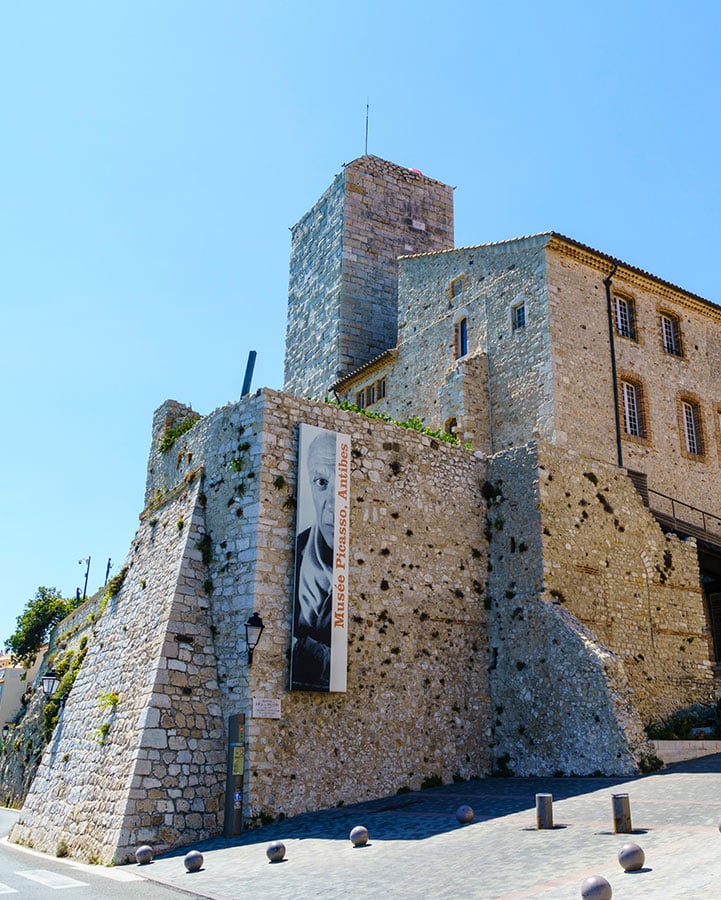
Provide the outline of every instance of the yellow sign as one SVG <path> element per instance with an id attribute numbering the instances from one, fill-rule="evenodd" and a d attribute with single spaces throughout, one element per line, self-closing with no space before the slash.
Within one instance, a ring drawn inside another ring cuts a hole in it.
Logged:
<path id="1" fill-rule="evenodd" d="M 232 767 L 232 774 L 235 776 L 242 776 L 244 771 L 244 746 L 237 746 L 233 748 Z"/>

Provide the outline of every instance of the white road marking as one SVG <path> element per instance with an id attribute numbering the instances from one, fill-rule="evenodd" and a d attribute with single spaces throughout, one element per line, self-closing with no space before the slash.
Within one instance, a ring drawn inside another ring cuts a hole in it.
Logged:
<path id="1" fill-rule="evenodd" d="M 16 875 L 31 880 L 51 889 L 62 889 L 76 887 L 88 886 L 87 883 L 79 881 L 64 875 L 47 870 L 41 869 L 15 871 Z"/>
<path id="2" fill-rule="evenodd" d="M 18 893 L 17 890 L 3 883 L 0 883 L 0 894 L 5 894 Z"/>

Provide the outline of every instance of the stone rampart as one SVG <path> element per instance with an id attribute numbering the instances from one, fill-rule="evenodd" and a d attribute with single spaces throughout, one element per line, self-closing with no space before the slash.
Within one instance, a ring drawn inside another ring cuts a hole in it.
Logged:
<path id="1" fill-rule="evenodd" d="M 151 843 L 159 850 L 216 834 L 222 825 L 222 802 L 225 780 L 224 735 L 201 552 L 198 548 L 205 533 L 201 497 L 200 475 L 142 521 L 125 563 L 126 575 L 117 593 L 106 597 L 82 665 L 10 839 L 55 853 L 62 842 L 72 856 L 103 863 L 126 861 L 140 843 Z"/>
<path id="2" fill-rule="evenodd" d="M 623 471 L 544 444 L 509 449 L 490 458 L 415 431 L 267 389 L 203 417 L 170 444 L 160 423 L 186 416 L 187 408 L 169 404 L 156 415 L 145 508 L 119 590 L 101 603 L 85 659 L 12 837 L 53 853 L 62 840 L 73 856 L 100 861 L 123 861 L 140 842 L 162 849 L 201 839 L 222 830 L 228 715 L 245 715 L 244 819 L 248 823 L 491 772 L 526 774 L 630 774 L 651 754 L 641 723 L 704 696 L 711 686 L 694 544 L 663 536 Z M 298 429 L 300 422 L 342 432 L 351 438 L 348 681 L 346 693 L 289 692 L 289 657 L 294 565 Z M 262 616 L 266 629 L 249 667 L 242 626 L 254 610 Z M 254 714 L 254 703 L 271 700 L 279 715 Z"/>
<path id="3" fill-rule="evenodd" d="M 682 541 L 673 534 L 665 534 L 646 507 L 623 470 L 544 445 L 539 450 L 539 491 L 542 526 L 545 595 L 552 603 L 562 605 L 621 660 L 633 693 L 633 701 L 645 725 L 691 703 L 711 699 L 714 693 L 712 669 L 709 659 L 708 625 L 700 583 L 696 541 Z"/>
<path id="4" fill-rule="evenodd" d="M 482 506 L 483 459 L 469 452 L 406 429 L 318 403 L 267 390 L 204 417 L 164 454 L 156 455 L 147 495 L 165 496 L 191 465 L 204 464 L 205 516 L 210 543 L 207 576 L 211 584 L 214 638 L 224 714 L 245 713 L 247 728 L 246 818 L 284 814 L 377 796 L 406 787 L 418 788 L 426 779 L 476 776 L 489 772 L 490 751 L 485 730 L 488 698 L 485 669 L 485 611 L 481 602 L 485 561 Z M 344 695 L 288 692 L 297 468 L 297 425 L 302 422 L 351 435 L 351 534 L 348 690 Z M 255 609 L 267 626 L 249 671 L 241 637 L 244 623 Z M 281 699 L 281 720 L 251 718 L 253 698 Z"/>
<path id="5" fill-rule="evenodd" d="M 695 545 L 664 534 L 622 470 L 574 455 L 545 444 L 531 444 L 501 453 L 489 460 L 487 530 L 490 567 L 488 586 L 490 675 L 497 768 L 519 774 L 628 774 L 645 765 L 652 751 L 642 726 L 688 704 L 708 699 L 713 691 Z"/>

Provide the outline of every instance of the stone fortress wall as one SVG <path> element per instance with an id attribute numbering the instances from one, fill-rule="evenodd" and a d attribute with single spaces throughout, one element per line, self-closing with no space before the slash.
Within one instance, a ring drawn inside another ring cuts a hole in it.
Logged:
<path id="1" fill-rule="evenodd" d="M 598 637 L 599 620 L 571 561 L 583 556 L 586 545 L 554 542 L 553 529 L 571 528 L 554 509 L 567 503 L 548 499 L 543 470 L 576 487 L 571 504 L 575 516 L 588 509 L 587 536 L 619 532 L 599 500 L 580 505 L 592 484 L 581 472 L 565 473 L 562 451 L 513 449 L 491 458 L 397 426 L 267 390 L 203 417 L 162 455 L 154 446 L 149 462 L 148 504 L 126 563 L 127 574 L 120 590 L 99 616 L 88 654 L 12 837 L 53 853 L 61 839 L 78 858 L 123 861 L 139 842 L 169 848 L 221 830 L 228 715 L 246 713 L 245 818 L 249 821 L 393 793 L 397 790 L 511 769 L 520 773 L 634 771 L 647 753 L 640 714 L 655 714 L 656 682 L 642 695 L 644 668 L 633 668 L 623 637 L 633 633 L 634 608 L 623 628 Z M 297 439 L 299 421 L 349 433 L 352 443 L 348 692 L 335 695 L 287 691 L 292 593 Z M 689 548 L 672 541 L 673 566 L 667 566 L 666 607 L 656 614 L 657 677 L 671 670 L 677 636 L 661 638 L 663 629 L 685 633 L 688 669 L 669 679 L 663 704 L 697 693 L 708 684 L 700 653 L 700 621 L 687 606 L 699 593 L 679 580 L 693 578 Z M 618 486 L 601 487 L 629 529 L 634 515 L 654 528 L 645 508 Z M 267 627 L 249 668 L 241 633 L 252 610 L 260 612 Z M 281 718 L 252 718 L 253 699 L 280 699 Z M 172 402 L 160 409 L 154 423 L 173 423 L 192 411 Z M 619 559 L 600 579 L 610 599 L 627 561 Z M 667 541 L 656 527 L 649 565 L 664 566 Z M 111 710 L 100 705 L 104 693 L 119 694 Z M 541 713 L 547 707 L 563 715 L 557 724 Z M 552 534 L 541 537 L 538 520 L 548 522 Z M 647 607 L 638 604 L 640 633 Z"/>
<path id="2" fill-rule="evenodd" d="M 249 816 L 290 814 L 419 786 L 428 778 L 466 777 L 490 770 L 490 749 L 485 729 L 488 701 L 485 661 L 485 612 L 482 601 L 485 564 L 481 487 L 485 465 L 475 454 L 402 428 L 265 389 L 261 394 L 202 418 L 160 461 L 153 454 L 148 495 L 170 490 L 187 469 L 202 460 L 206 495 L 205 521 L 212 548 L 208 571 L 224 715 L 247 713 Z M 297 467 L 297 425 L 301 422 L 348 433 L 352 443 L 350 524 L 351 546 L 348 692 L 331 694 L 288 691 Z M 266 628 L 250 669 L 246 666 L 240 638 L 243 623 L 254 609 L 262 616 Z M 281 699 L 282 719 L 250 719 L 253 697 Z M 258 408 L 251 421 L 242 411 L 249 405 Z"/>
<path id="3" fill-rule="evenodd" d="M 603 284 L 568 240 L 552 234 L 447 252 L 449 187 L 365 156 L 348 167 L 295 230 L 286 380 L 295 392 L 320 393 L 357 354 L 374 353 L 390 306 L 367 295 L 395 265 L 373 261 L 380 249 L 418 253 L 427 239 L 438 252 L 402 260 L 397 348 L 362 362 L 360 371 L 339 383 L 339 393 L 351 399 L 366 379 L 386 378 L 387 395 L 373 405 L 401 419 L 417 415 L 436 428 L 455 418 L 457 433 L 472 449 L 329 405 L 266 389 L 206 415 L 161 450 L 167 430 L 196 417 L 190 408 L 169 400 L 154 416 L 144 513 L 126 563 L 126 580 L 98 618 L 90 649 L 13 836 L 52 852 L 62 838 L 76 857 L 122 861 L 139 842 L 164 848 L 197 840 L 222 828 L 228 715 L 246 715 L 244 817 L 248 822 L 485 774 L 627 774 L 646 766 L 650 752 L 642 725 L 713 693 L 705 612 L 695 542 L 664 535 L 613 455 L 613 424 L 604 395 Z M 351 439 L 348 691 L 334 694 L 288 692 L 299 422 L 347 433 Z M 260 613 L 267 629 L 249 667 L 241 633 L 252 611 Z M 713 336 L 683 322 L 696 354 L 706 333 L 708 396 L 714 392 Z M 703 480 L 700 460 L 689 461 L 690 496 L 716 498 L 712 479 Z M 457 360 L 455 326 L 459 316 L 467 317 L 469 353 Z M 280 718 L 252 717 L 255 700 L 280 701 Z M 644 458 L 671 484 L 675 469 L 643 448 Z M 579 370 L 581 332 L 590 334 L 587 371 Z M 590 386 L 571 410 L 573 379 Z M 512 310 L 524 303 L 524 327 L 513 329 Z M 350 312 L 353 306 L 371 332 L 362 336 Z M 110 692 L 118 693 L 111 711 L 98 702 Z M 428 210 L 414 201 L 439 191 Z M 639 324 L 647 306 L 639 292 Z M 655 422 L 660 401 L 649 401 Z M 348 236 L 361 229 L 356 247 Z"/>
<path id="4" fill-rule="evenodd" d="M 488 619 L 490 674 L 495 758 L 517 775 L 554 774 L 632 773 L 651 753 L 641 726 L 661 719 L 681 706 L 712 698 L 714 693 L 695 543 L 662 532 L 628 479 L 614 466 L 593 462 L 545 443 L 532 443 L 500 453 L 489 459 L 487 533 L 489 538 Z"/>
<path id="5" fill-rule="evenodd" d="M 202 537 L 201 480 L 198 473 L 192 483 L 182 482 L 165 501 L 146 511 L 125 563 L 126 574 L 119 592 L 107 600 L 96 621 L 84 661 L 12 832 L 11 840 L 54 854 L 63 844 L 70 856 L 101 863 L 129 861 L 137 845 L 151 841 L 159 850 L 216 834 L 222 827 L 222 808 L 225 779 L 225 738 L 207 598 L 198 543 Z"/>

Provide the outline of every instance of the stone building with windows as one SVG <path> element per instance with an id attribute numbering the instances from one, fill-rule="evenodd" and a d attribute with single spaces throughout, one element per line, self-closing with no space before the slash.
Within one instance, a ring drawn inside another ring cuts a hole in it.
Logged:
<path id="1" fill-rule="evenodd" d="M 452 189 L 418 172 L 367 155 L 347 165 L 292 232 L 284 393 L 265 389 L 205 415 L 169 400 L 154 415 L 144 506 L 122 573 L 98 603 L 78 673 L 11 837 L 52 853 L 61 842 L 73 856 L 105 862 L 127 860 L 141 842 L 161 850 L 214 835 L 240 817 L 246 824 L 460 779 L 496 774 L 630 774 L 649 765 L 652 753 L 643 726 L 691 703 L 715 697 L 714 666 L 719 656 L 721 577 L 720 431 L 721 399 L 721 308 L 556 232 L 454 250 Z M 346 690 L 291 690 L 295 581 L 305 576 L 298 562 L 299 426 L 331 431 L 344 438 L 343 602 Z M 242 632 L 254 612 L 266 626 L 251 662 Z M 456 445 L 407 425 L 409 419 L 458 436 Z M 58 647 L 77 630 L 60 624 Z"/>
<path id="2" fill-rule="evenodd" d="M 443 247 L 398 255 L 395 338 L 375 354 L 379 342 L 366 344 L 366 355 L 353 366 L 339 353 L 322 372 L 306 369 L 305 391 L 316 396 L 328 395 L 400 419 L 418 415 L 428 426 L 450 432 L 488 456 L 537 440 L 623 469 L 663 527 L 698 540 L 701 583 L 704 587 L 710 659 L 721 663 L 721 307 L 634 266 L 557 233 L 551 232 L 489 244 L 455 249 Z M 346 167 L 346 180 L 360 181 L 357 172 L 384 172 L 375 181 L 387 182 L 391 171 L 404 181 L 415 176 L 419 194 L 443 197 L 443 204 L 423 216 L 428 204 L 417 204 L 413 215 L 389 215 L 372 242 L 367 233 L 375 223 L 346 206 L 344 230 L 363 236 L 366 249 L 385 243 L 385 232 L 395 231 L 394 247 L 413 248 L 418 234 L 438 234 L 437 221 L 451 224 L 442 237 L 453 234 L 452 198 L 423 176 L 365 156 Z M 294 254 L 303 256 L 297 245 L 313 244 L 313 233 L 294 231 Z M 301 382 L 288 356 L 287 387 Z M 289 305 L 289 337 L 296 308 Z M 339 319 L 339 347 L 347 339 Z"/>

